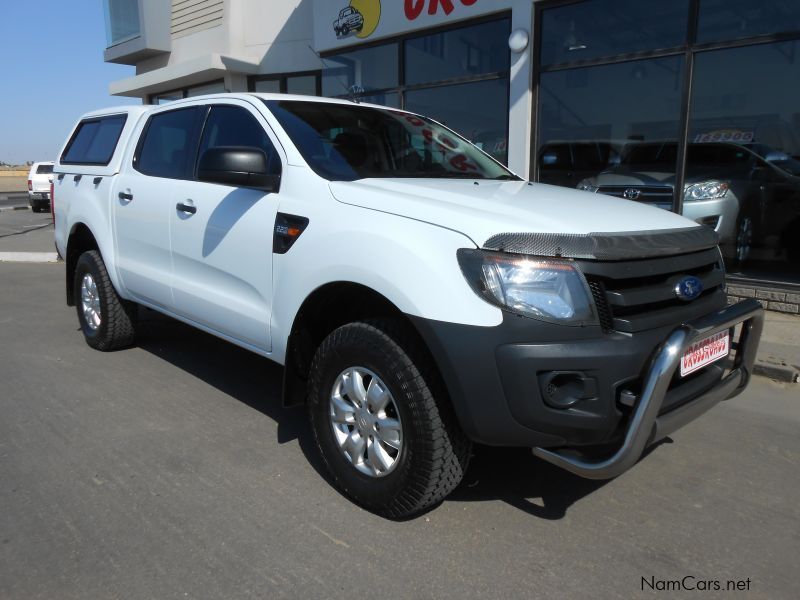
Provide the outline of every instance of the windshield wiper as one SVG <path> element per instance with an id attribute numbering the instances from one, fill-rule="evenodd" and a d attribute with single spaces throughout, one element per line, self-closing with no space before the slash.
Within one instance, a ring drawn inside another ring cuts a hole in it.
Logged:
<path id="1" fill-rule="evenodd" d="M 514 180 L 521 181 L 521 178 L 518 177 L 514 175 L 508 174 L 503 174 L 496 177 L 492 178 L 492 180 Z"/>

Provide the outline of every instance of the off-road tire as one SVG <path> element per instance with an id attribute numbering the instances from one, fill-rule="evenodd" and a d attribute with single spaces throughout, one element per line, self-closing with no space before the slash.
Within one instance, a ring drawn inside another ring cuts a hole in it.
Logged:
<path id="1" fill-rule="evenodd" d="M 308 407 L 313 433 L 323 460 L 336 486 L 346 495 L 365 508 L 388 518 L 397 519 L 413 516 L 439 503 L 459 485 L 465 473 L 470 455 L 471 443 L 461 430 L 438 374 L 434 372 L 418 341 L 403 324 L 389 319 L 381 319 L 347 324 L 333 331 L 319 346 L 312 361 L 308 391 Z M 345 370 L 355 366 L 366 368 L 378 375 L 388 386 L 396 404 L 403 430 L 403 445 L 396 468 L 383 477 L 372 477 L 358 471 L 344 456 L 335 440 L 329 414 L 329 402 L 335 380 Z"/>
<path id="2" fill-rule="evenodd" d="M 86 341 L 89 346 L 101 351 L 111 351 L 129 346 L 134 342 L 137 310 L 137 304 L 121 299 L 113 286 L 99 251 L 93 250 L 82 253 L 76 264 L 73 286 L 73 290 L 79 322 Z M 100 302 L 101 321 L 97 329 L 92 329 L 87 322 L 83 311 L 81 297 L 81 283 L 86 273 L 91 274 L 95 282 Z"/>

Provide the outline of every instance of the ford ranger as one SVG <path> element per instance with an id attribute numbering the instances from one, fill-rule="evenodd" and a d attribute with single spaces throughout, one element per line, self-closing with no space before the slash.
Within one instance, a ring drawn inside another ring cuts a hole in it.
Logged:
<path id="1" fill-rule="evenodd" d="M 180 100 L 163 106 L 122 107 L 89 113 L 79 120 L 58 156 L 53 187 L 56 244 L 66 263 L 66 301 L 74 307 L 87 344 L 104 352 L 134 344 L 138 305 L 149 307 L 284 365 L 283 402 L 306 405 L 319 452 L 336 485 L 356 502 L 390 519 L 414 515 L 441 501 L 461 482 L 474 443 L 529 447 L 540 458 L 586 478 L 611 479 L 636 464 L 645 449 L 720 402 L 742 392 L 749 380 L 762 326 L 762 309 L 754 299 L 728 306 L 724 288 L 724 270 L 715 231 L 670 212 L 608 196 L 525 181 L 453 131 L 422 115 L 343 100 L 264 94 L 224 94 Z"/>

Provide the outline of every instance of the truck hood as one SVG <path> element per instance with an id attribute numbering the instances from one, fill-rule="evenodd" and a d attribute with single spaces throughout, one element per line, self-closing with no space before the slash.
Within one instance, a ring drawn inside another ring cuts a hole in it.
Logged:
<path id="1" fill-rule="evenodd" d="M 632 201 L 556 186 L 518 181 L 431 179 L 364 179 L 351 182 L 330 182 L 332 195 L 340 202 L 423 221 L 463 233 L 482 247 L 491 236 L 503 233 L 538 233 L 586 235 L 590 233 L 649 232 L 663 230 L 696 227 L 696 223 L 673 213 Z"/>

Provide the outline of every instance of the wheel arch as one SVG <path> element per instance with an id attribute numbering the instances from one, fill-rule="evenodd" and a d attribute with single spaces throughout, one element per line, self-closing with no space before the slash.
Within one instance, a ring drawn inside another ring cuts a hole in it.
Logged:
<path id="1" fill-rule="evenodd" d="M 351 322 L 380 318 L 390 318 L 400 323 L 418 342 L 417 346 L 424 354 L 420 359 L 428 361 L 434 370 L 436 376 L 442 378 L 434 358 L 413 322 L 390 300 L 378 292 L 362 284 L 344 281 L 326 283 L 317 288 L 306 297 L 295 315 L 287 342 L 283 386 L 283 406 L 292 406 L 305 403 L 307 382 L 312 359 L 321 342 L 336 328 Z"/>
<path id="2" fill-rule="evenodd" d="M 79 258 L 84 252 L 92 250 L 97 250 L 102 256 L 102 252 L 94 235 L 88 226 L 81 222 L 77 222 L 72 227 L 67 242 L 67 247 L 65 259 L 65 287 L 67 306 L 74 306 L 75 302 L 73 285 L 75 269 Z"/>

